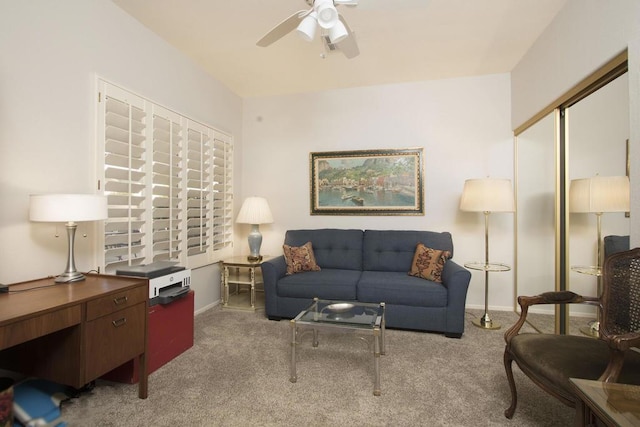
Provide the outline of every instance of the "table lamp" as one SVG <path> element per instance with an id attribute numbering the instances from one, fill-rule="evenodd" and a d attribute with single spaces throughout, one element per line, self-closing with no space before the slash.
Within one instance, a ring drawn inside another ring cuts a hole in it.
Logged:
<path id="1" fill-rule="evenodd" d="M 597 279 L 597 296 L 602 295 L 602 275 L 603 255 L 601 222 L 603 213 L 610 212 L 627 212 L 630 208 L 630 185 L 628 176 L 597 176 L 571 180 L 569 194 L 569 210 L 573 213 L 592 213 L 596 215 L 597 231 L 597 247 L 596 264 L 592 267 L 571 267 L 575 271 L 595 275 Z M 599 329 L 599 311 L 596 321 L 592 322 L 589 329 L 580 329 L 584 334 L 597 336 Z"/>
<path id="2" fill-rule="evenodd" d="M 250 261 L 255 262 L 261 261 L 262 257 L 259 252 L 262 241 L 262 236 L 259 230 L 259 225 L 264 224 L 273 223 L 273 218 L 267 200 L 261 197 L 248 197 L 244 201 L 236 220 L 237 223 L 251 224 L 251 230 L 248 236 L 248 242 L 250 250 L 250 255 L 246 258 Z"/>
<path id="3" fill-rule="evenodd" d="M 81 281 L 85 279 L 84 275 L 77 270 L 75 265 L 74 248 L 75 233 L 77 228 L 77 222 L 102 220 L 108 218 L 107 200 L 105 196 L 89 194 L 49 194 L 45 195 L 30 195 L 30 221 L 39 222 L 66 222 L 68 245 L 67 265 L 65 271 L 55 278 L 55 282 L 61 283 Z"/>
<path id="4" fill-rule="evenodd" d="M 473 321 L 473 325 L 486 329 L 499 329 L 501 325 L 492 321 L 488 313 L 488 275 L 490 271 L 507 271 L 511 268 L 503 264 L 489 262 L 489 214 L 493 212 L 515 212 L 513 191 L 510 180 L 506 179 L 482 178 L 484 179 L 470 179 L 465 181 L 460 203 L 460 209 L 463 211 L 478 212 L 483 212 L 485 217 L 485 259 L 484 263 L 473 263 L 465 264 L 466 267 L 484 271 L 485 275 L 485 307 L 483 316 L 478 320 Z"/>

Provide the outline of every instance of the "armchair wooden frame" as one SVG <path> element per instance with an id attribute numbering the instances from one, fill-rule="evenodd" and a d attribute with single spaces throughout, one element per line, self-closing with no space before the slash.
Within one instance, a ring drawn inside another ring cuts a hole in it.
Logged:
<path id="1" fill-rule="evenodd" d="M 630 384 L 640 384 L 640 352 L 628 350 L 632 347 L 640 347 L 640 248 L 611 255 L 605 260 L 603 271 L 603 295 L 599 298 L 582 296 L 569 291 L 548 292 L 537 296 L 518 296 L 521 313 L 517 322 L 505 332 L 504 364 L 511 393 L 511 405 L 505 411 L 505 417 L 513 418 L 517 403 L 517 394 L 512 367 L 513 360 L 525 375 L 537 385 L 568 406 L 575 407 L 577 399 L 569 382 L 569 378 L 580 378 L 610 382 L 620 382 Z M 574 304 L 578 303 L 596 305 L 601 314 L 600 337 L 596 339 L 584 336 L 531 333 L 520 333 L 531 306 L 541 304 Z"/>

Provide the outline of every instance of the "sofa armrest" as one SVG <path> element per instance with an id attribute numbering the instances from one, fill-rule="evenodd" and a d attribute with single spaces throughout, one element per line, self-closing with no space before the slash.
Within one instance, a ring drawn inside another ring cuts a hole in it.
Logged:
<path id="1" fill-rule="evenodd" d="M 471 279 L 471 273 L 465 268 L 451 260 L 448 260 L 445 264 L 442 273 L 442 284 L 447 287 L 449 292 L 459 293 L 460 291 L 466 297 L 467 290 Z"/>
<path id="2" fill-rule="evenodd" d="M 467 292 L 471 279 L 471 275 L 470 271 L 449 259 L 445 264 L 442 274 L 442 283 L 447 289 L 448 300 L 447 303 L 446 330 L 448 331 L 446 335 L 452 337 L 460 337 L 464 330 L 465 309 Z"/>
<path id="3" fill-rule="evenodd" d="M 277 312 L 276 306 L 277 302 L 277 290 L 276 285 L 279 279 L 280 279 L 286 275 L 286 264 L 284 256 L 282 254 L 281 256 L 265 261 L 261 264 L 265 299 L 265 307 L 267 315 Z"/>

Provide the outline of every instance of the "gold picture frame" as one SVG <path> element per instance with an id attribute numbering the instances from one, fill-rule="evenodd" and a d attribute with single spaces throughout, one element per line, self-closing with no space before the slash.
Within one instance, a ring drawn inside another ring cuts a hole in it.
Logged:
<path id="1" fill-rule="evenodd" d="M 424 215 L 423 156 L 423 148 L 407 148 L 405 149 L 381 149 L 346 151 L 314 152 L 310 153 L 310 198 L 312 215 Z"/>

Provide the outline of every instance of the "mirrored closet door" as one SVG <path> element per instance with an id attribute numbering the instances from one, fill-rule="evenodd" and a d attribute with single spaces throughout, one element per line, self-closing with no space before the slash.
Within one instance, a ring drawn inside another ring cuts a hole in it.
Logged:
<path id="1" fill-rule="evenodd" d="M 597 249 L 596 214 L 572 213 L 569 204 L 569 191 L 571 180 L 596 176 L 615 176 L 626 175 L 627 143 L 629 132 L 629 110 L 627 66 L 627 53 L 623 52 L 535 116 L 515 131 L 516 238 L 515 295 L 534 295 L 553 290 L 570 290 L 583 295 L 596 295 L 598 276 L 581 271 L 580 266 L 595 266 L 597 262 Z M 581 325 L 588 323 L 596 314 L 592 308 L 573 308 L 575 316 L 571 316 L 567 307 L 540 306 L 533 309 L 528 317 L 531 325 L 540 331 L 579 334 Z M 624 212 L 601 215 L 602 235 L 629 235 L 629 221 Z M 520 310 L 515 300 L 514 309 Z"/>

